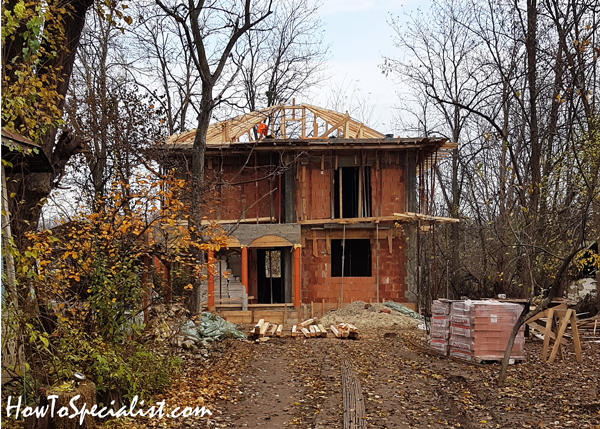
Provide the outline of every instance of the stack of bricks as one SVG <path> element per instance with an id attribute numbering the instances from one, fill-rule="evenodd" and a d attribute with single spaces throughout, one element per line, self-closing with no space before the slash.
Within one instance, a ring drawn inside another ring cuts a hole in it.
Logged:
<path id="1" fill-rule="evenodd" d="M 452 302 L 450 317 L 450 356 L 466 360 L 474 360 L 479 362 L 489 360 L 499 360 L 503 358 L 511 331 L 522 310 L 522 306 L 518 304 L 493 301 L 467 301 Z M 524 326 L 517 333 L 511 355 L 511 358 L 520 360 L 524 359 Z"/>
<path id="2" fill-rule="evenodd" d="M 445 355 L 448 355 L 448 342 L 450 330 L 450 302 L 446 301 L 434 300 L 432 304 L 432 318 L 429 343 L 430 348 L 435 350 Z"/>

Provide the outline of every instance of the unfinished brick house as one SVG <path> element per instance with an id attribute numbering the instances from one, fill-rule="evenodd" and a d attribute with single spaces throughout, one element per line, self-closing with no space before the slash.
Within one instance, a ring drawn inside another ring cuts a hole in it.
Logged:
<path id="1" fill-rule="evenodd" d="M 309 105 L 273 106 L 272 107 L 213 124 L 208 131 L 205 170 L 210 187 L 206 197 L 208 221 L 215 221 L 230 231 L 229 248 L 215 254 L 217 275 L 210 277 L 207 286 L 207 306 L 222 310 L 239 310 L 298 307 L 309 303 L 318 313 L 356 300 L 414 302 L 416 297 L 412 278 L 416 270 L 409 237 L 414 231 L 415 220 L 421 224 L 446 220 L 426 215 L 426 194 L 418 175 L 457 146 L 442 138 L 395 138 L 372 129 L 343 114 Z M 194 134 L 194 130 L 169 137 L 161 149 L 163 163 L 185 174 L 189 168 Z"/>

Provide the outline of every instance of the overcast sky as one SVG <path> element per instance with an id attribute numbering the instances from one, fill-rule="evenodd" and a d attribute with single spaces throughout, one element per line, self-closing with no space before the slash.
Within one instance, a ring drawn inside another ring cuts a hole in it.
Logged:
<path id="1" fill-rule="evenodd" d="M 330 46 L 330 67 L 328 73 L 331 77 L 331 81 L 326 83 L 314 100 L 302 100 L 310 104 L 326 106 L 328 92 L 332 87 L 347 86 L 350 92 L 356 84 L 375 106 L 372 127 L 384 133 L 394 132 L 390 125 L 394 115 L 393 108 L 398 99 L 397 92 L 403 90 L 382 74 L 379 66 L 383 61 L 383 56 L 401 57 L 401 52 L 393 46 L 393 31 L 388 24 L 390 15 L 403 17 L 407 13 L 415 12 L 418 8 L 425 9 L 429 7 L 430 1 L 350 0 L 325 0 L 321 10 L 321 18 L 324 24 L 326 41 Z"/>

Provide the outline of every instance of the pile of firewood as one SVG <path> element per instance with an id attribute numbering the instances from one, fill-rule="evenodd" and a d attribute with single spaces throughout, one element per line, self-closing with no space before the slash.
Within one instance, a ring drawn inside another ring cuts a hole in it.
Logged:
<path id="1" fill-rule="evenodd" d="M 330 328 L 334 335 L 339 338 L 359 339 L 359 335 L 357 327 L 353 325 L 344 323 L 337 325 L 331 325 Z"/>
<path id="2" fill-rule="evenodd" d="M 298 325 L 293 325 L 292 330 L 292 337 L 307 337 L 305 338 L 314 337 L 327 337 L 327 332 L 323 325 L 316 323 L 316 318 L 312 318 L 303 322 Z"/>

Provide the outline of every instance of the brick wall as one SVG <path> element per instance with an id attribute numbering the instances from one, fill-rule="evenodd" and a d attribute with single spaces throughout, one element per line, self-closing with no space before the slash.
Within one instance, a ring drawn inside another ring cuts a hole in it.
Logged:
<path id="1" fill-rule="evenodd" d="M 253 166 L 242 169 L 239 163 L 227 163 L 223 165 L 222 181 L 230 184 L 219 186 L 213 185 L 211 191 L 205 195 L 206 206 L 208 209 L 206 215 L 209 219 L 225 219 L 236 220 L 244 214 L 244 218 L 268 217 L 272 214 L 276 219 L 279 215 L 278 202 L 278 190 L 279 182 L 278 178 L 266 178 L 269 173 L 267 168 L 254 169 Z M 217 169 L 215 165 L 213 168 L 204 170 L 206 181 L 213 184 L 217 183 Z M 271 203 L 273 208 L 271 213 Z"/>
<path id="2" fill-rule="evenodd" d="M 327 251 L 326 239 L 316 239 L 317 249 L 317 256 L 313 256 L 313 245 L 314 241 L 309 229 L 303 229 L 303 234 L 308 235 L 302 250 L 301 289 L 302 302 L 306 303 L 315 302 L 337 303 L 341 296 L 341 277 L 331 277 L 331 256 Z M 387 238 L 382 238 L 380 233 L 379 268 L 379 295 L 380 301 L 389 300 L 400 302 L 406 302 L 405 294 L 406 288 L 404 281 L 406 275 L 405 270 L 404 240 L 400 237 L 393 237 L 392 242 L 392 254 L 389 253 L 389 247 Z M 376 256 L 375 231 L 370 230 L 371 242 L 372 277 L 345 277 L 343 281 L 344 285 L 344 303 L 360 300 L 367 302 L 376 301 L 377 295 L 377 277 L 376 270 L 377 260 Z"/>

